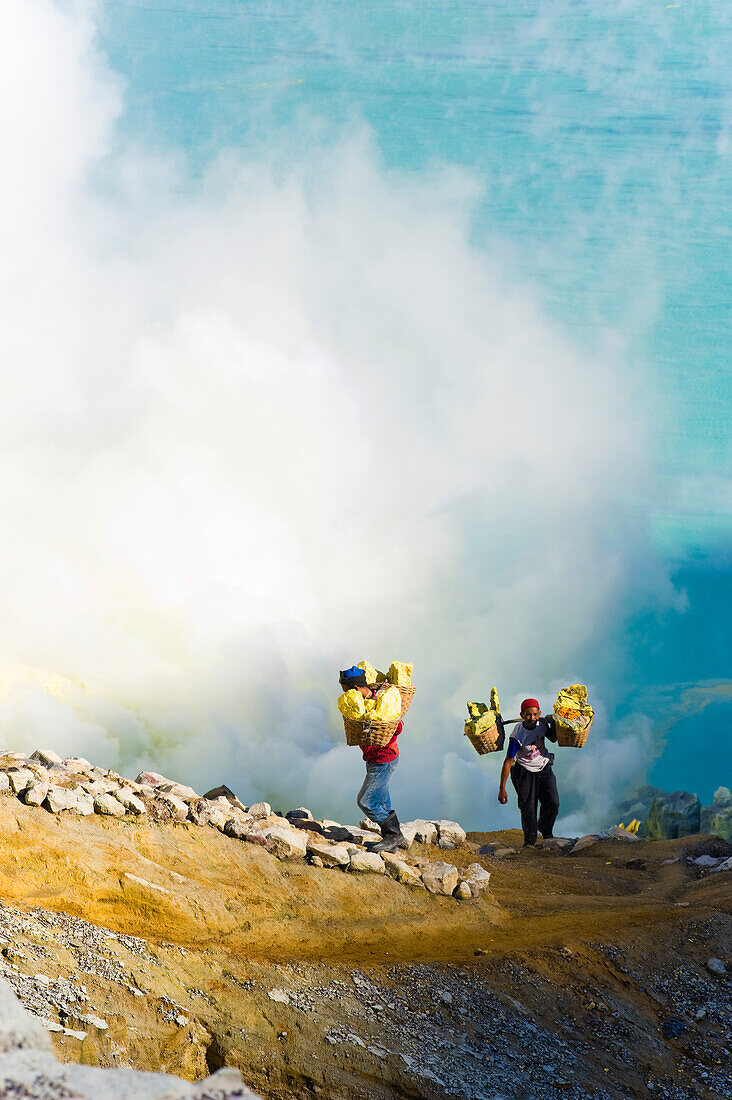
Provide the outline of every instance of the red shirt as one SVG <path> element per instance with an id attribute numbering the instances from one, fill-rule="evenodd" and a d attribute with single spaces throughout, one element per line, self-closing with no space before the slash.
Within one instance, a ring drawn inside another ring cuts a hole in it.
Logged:
<path id="1" fill-rule="evenodd" d="M 397 738 L 403 730 L 403 724 L 400 720 L 395 733 L 390 742 L 385 747 L 369 746 L 362 746 L 362 751 L 363 757 L 366 762 L 384 763 L 389 762 L 397 758 L 399 754 L 399 749 L 397 743 Z"/>

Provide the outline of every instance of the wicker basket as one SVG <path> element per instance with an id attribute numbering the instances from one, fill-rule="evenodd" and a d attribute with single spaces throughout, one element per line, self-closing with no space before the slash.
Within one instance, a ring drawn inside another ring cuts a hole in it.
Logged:
<path id="1" fill-rule="evenodd" d="M 478 754 L 483 755 L 491 752 L 498 751 L 502 748 L 502 742 L 501 733 L 498 724 L 494 724 L 490 729 L 479 734 L 475 734 L 465 731 L 465 734 L 468 738 Z"/>
<path id="2" fill-rule="evenodd" d="M 397 686 L 400 692 L 402 702 L 401 717 L 403 718 L 407 713 L 411 705 L 416 689 L 414 686 L 408 686 L 404 687 L 397 685 L 388 685 L 391 686 Z M 368 686 L 373 689 L 374 688 L 383 687 L 383 684 L 369 684 Z"/>
<path id="3" fill-rule="evenodd" d="M 589 732 L 594 720 L 594 716 L 585 728 L 579 731 L 575 730 L 570 727 L 563 724 L 559 718 L 555 716 L 555 721 L 557 737 L 557 744 L 561 747 L 583 747 L 587 740 Z"/>
<path id="4" fill-rule="evenodd" d="M 384 722 L 365 720 L 355 720 L 344 717 L 344 723 L 346 742 L 349 746 L 363 746 L 386 747 L 392 739 L 399 725 L 399 721 Z"/>

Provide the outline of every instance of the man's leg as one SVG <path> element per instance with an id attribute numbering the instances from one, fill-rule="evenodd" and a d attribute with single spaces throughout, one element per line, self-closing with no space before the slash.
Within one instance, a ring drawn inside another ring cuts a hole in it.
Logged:
<path id="1" fill-rule="evenodd" d="M 556 779 L 552 767 L 549 763 L 538 775 L 538 800 L 540 807 L 540 812 L 538 822 L 538 828 L 544 838 L 552 837 L 554 824 L 558 815 L 559 805 L 559 799 Z"/>
<path id="2" fill-rule="evenodd" d="M 391 808 L 389 796 L 389 782 L 395 761 L 381 764 L 377 763 L 367 763 L 367 774 L 361 789 L 357 797 L 359 807 L 369 819 L 379 824 L 385 821 L 389 815 Z"/>
<path id="3" fill-rule="evenodd" d="M 521 818 L 524 835 L 524 845 L 535 845 L 537 838 L 537 773 L 532 773 L 519 764 L 514 764 L 511 770 L 511 779 L 517 794 L 518 804 L 521 814 Z"/>

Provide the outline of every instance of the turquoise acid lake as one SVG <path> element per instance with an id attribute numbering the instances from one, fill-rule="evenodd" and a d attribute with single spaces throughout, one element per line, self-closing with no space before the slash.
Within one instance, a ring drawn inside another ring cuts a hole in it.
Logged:
<path id="1" fill-rule="evenodd" d="M 100 40 L 111 66 L 126 82 L 123 132 L 159 147 L 184 151 L 193 181 L 224 148 L 287 170 L 311 140 L 334 141 L 366 125 L 385 168 L 423 175 L 444 164 L 466 171 L 478 182 L 481 195 L 470 230 L 475 246 L 501 258 L 507 279 L 528 286 L 577 347 L 601 355 L 610 334 L 621 343 L 626 362 L 657 394 L 651 448 L 658 477 L 648 521 L 653 545 L 688 598 L 685 614 L 641 610 L 627 617 L 622 636 L 599 640 L 588 661 L 600 684 L 606 644 L 624 650 L 627 675 L 623 693 L 614 692 L 618 716 L 655 705 L 659 685 L 724 682 L 730 671 L 730 519 L 729 500 L 730 346 L 732 43 L 732 7 L 721 0 L 691 3 L 509 2 L 333 2 L 198 0 L 105 0 Z M 649 778 L 658 785 L 683 785 L 676 758 L 677 744 L 706 740 L 710 720 L 723 742 L 715 759 L 732 759 L 732 705 L 713 691 L 708 709 L 683 718 L 665 734 L 667 747 Z M 724 778 L 711 766 L 694 772 L 694 784 L 705 799 Z"/>

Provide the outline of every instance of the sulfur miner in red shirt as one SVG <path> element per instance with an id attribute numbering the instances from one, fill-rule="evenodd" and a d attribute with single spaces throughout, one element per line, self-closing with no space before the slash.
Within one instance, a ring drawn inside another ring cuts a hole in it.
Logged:
<path id="1" fill-rule="evenodd" d="M 403 728 L 401 720 L 390 742 L 385 747 L 362 746 L 362 752 L 366 765 L 366 777 L 357 797 L 358 806 L 367 817 L 378 824 L 383 838 L 370 849 L 376 852 L 394 852 L 404 840 L 396 813 L 392 810 L 389 789 L 390 779 L 398 763 L 399 751 L 397 739 Z M 363 670 L 356 665 L 340 673 L 340 683 L 344 692 L 355 687 L 366 699 L 375 697 L 383 686 L 369 687 Z M 385 684 L 384 689 L 390 686 Z"/>

